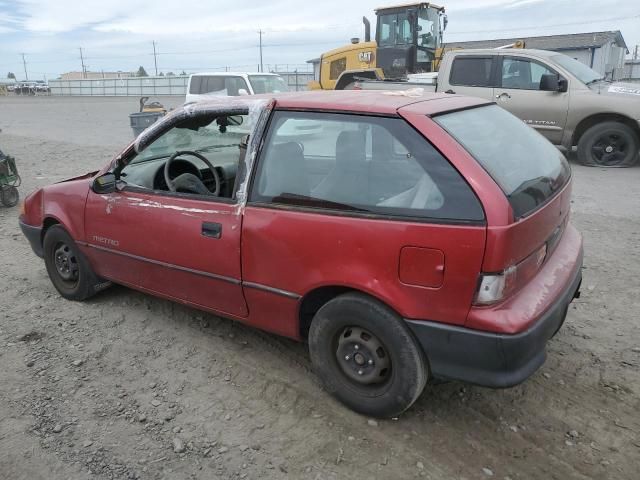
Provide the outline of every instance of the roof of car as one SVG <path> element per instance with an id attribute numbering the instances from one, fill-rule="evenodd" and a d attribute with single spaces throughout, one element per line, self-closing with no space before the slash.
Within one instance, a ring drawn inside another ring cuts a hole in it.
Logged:
<path id="1" fill-rule="evenodd" d="M 534 49 L 506 48 L 470 48 L 472 49 L 451 50 L 450 53 L 458 55 L 519 55 L 517 54 L 537 56 L 543 58 L 548 58 L 561 54 L 557 51 Z"/>
<path id="2" fill-rule="evenodd" d="M 252 76 L 280 76 L 276 73 L 268 72 L 234 72 L 228 71 L 230 72 L 200 72 L 191 74 L 190 76 L 241 76 L 245 75 Z"/>
<path id="3" fill-rule="evenodd" d="M 452 110 L 456 110 L 489 102 L 481 99 L 441 93 L 424 92 L 421 96 L 411 96 L 409 91 L 396 91 L 356 90 L 328 91 L 316 90 L 303 92 L 293 92 L 271 95 L 276 101 L 278 107 L 287 109 L 337 111 L 378 114 L 395 114 L 401 109 L 409 110 L 415 113 L 430 115 Z M 259 97 L 268 97 L 266 94 Z"/>

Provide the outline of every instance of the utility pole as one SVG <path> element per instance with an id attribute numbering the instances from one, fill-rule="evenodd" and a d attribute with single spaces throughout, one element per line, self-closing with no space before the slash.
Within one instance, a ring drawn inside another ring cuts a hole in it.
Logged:
<path id="1" fill-rule="evenodd" d="M 264 32 L 260 29 L 258 32 L 259 34 L 259 43 L 260 63 L 260 72 L 263 72 L 263 53 L 262 36 Z"/>
<path id="2" fill-rule="evenodd" d="M 154 39 L 153 44 L 153 52 L 154 58 L 155 72 L 155 76 L 158 76 L 157 57 L 156 48 L 156 43 Z"/>
<path id="3" fill-rule="evenodd" d="M 82 69 L 82 78 L 85 79 L 86 79 L 86 68 L 84 62 L 82 47 L 79 48 L 80 54 L 81 63 Z"/>
<path id="4" fill-rule="evenodd" d="M 634 50 L 634 54 L 633 58 L 634 60 L 638 60 L 639 50 L 640 45 L 636 45 Z"/>
<path id="5" fill-rule="evenodd" d="M 25 80 L 28 80 L 27 66 L 26 64 L 25 55 L 26 54 L 22 53 L 22 57 L 24 69 L 25 75 Z"/>

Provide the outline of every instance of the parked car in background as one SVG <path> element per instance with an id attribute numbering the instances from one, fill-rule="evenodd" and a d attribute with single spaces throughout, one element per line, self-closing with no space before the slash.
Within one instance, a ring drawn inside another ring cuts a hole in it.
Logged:
<path id="1" fill-rule="evenodd" d="M 170 112 L 100 170 L 38 189 L 25 199 L 19 223 L 36 254 L 42 257 L 54 287 L 68 300 L 85 300 L 114 282 L 308 343 L 312 364 L 329 392 L 356 411 L 372 416 L 395 417 L 413 404 L 429 380 L 456 380 L 491 387 L 508 387 L 524 381 L 544 363 L 546 342 L 562 327 L 571 300 L 579 294 L 582 260 L 582 238 L 570 222 L 571 170 L 565 158 L 556 148 L 511 114 L 486 100 L 439 94 L 414 98 L 359 91 L 322 91 L 194 103 Z M 313 136 L 281 135 L 291 121 L 318 125 L 321 134 Z M 244 123 L 250 137 L 232 128 Z"/>
<path id="2" fill-rule="evenodd" d="M 640 148 L 640 84 L 612 82 L 582 63 L 564 54 L 550 51 L 511 48 L 507 49 L 460 50 L 448 52 L 443 59 L 437 78 L 437 87 L 419 83 L 368 81 L 357 82 L 350 88 L 391 90 L 419 87 L 433 91 L 474 96 L 498 102 L 500 106 L 517 116 L 565 151 L 570 151 L 576 146 L 578 160 L 585 165 L 608 167 L 624 167 L 633 165 L 637 161 Z"/>
<path id="3" fill-rule="evenodd" d="M 205 100 L 212 97 L 229 96 L 243 96 L 261 94 L 283 93 L 289 90 L 283 78 L 274 73 L 227 73 L 204 73 L 192 74 L 189 79 L 186 99 L 186 103 L 190 103 Z M 291 121 L 281 133 L 282 136 L 313 135 L 320 132 L 318 126 L 305 121 Z"/>
<path id="4" fill-rule="evenodd" d="M 188 83 L 186 98 L 186 103 L 196 102 L 209 97 L 222 96 L 239 96 L 272 93 L 281 93 L 289 90 L 284 80 L 278 75 L 274 73 L 256 73 L 216 72 L 214 73 L 198 73 L 190 75 Z"/>
<path id="5" fill-rule="evenodd" d="M 13 90 L 17 94 L 22 95 L 26 95 L 47 94 L 51 92 L 50 88 L 47 82 L 40 80 L 33 81 L 23 81 L 16 84 Z"/>

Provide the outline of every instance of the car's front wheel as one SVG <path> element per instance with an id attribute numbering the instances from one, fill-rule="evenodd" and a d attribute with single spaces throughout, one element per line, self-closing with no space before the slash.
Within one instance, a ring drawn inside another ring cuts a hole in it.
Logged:
<path id="1" fill-rule="evenodd" d="M 63 297 L 70 300 L 81 301 L 92 296 L 108 284 L 97 276 L 84 256 L 80 251 L 71 237 L 61 225 L 53 225 L 46 232 L 43 243 L 44 259 L 48 274 L 54 286 Z"/>
<path id="2" fill-rule="evenodd" d="M 637 160 L 640 147 L 637 135 L 629 126 L 619 122 L 610 121 L 597 124 L 588 129 L 579 139 L 577 152 L 578 160 L 583 164 L 589 166 L 612 167 L 627 167 L 633 165 Z"/>
<path id="3" fill-rule="evenodd" d="M 428 379 L 428 370 L 425 355 L 409 330 L 398 315 L 382 303 L 360 293 L 347 293 L 330 301 L 320 308 L 313 319 L 309 334 L 309 349 L 313 366 L 329 392 L 350 408 L 360 413 L 376 417 L 394 417 L 408 409 L 421 394 Z"/>

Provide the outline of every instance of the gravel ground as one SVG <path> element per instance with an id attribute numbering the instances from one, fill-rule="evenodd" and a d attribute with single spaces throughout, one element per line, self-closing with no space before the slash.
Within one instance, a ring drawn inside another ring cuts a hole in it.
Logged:
<path id="1" fill-rule="evenodd" d="M 420 478 L 443 479 L 565 479 L 570 478 L 637 479 L 640 462 L 640 329 L 638 325 L 640 261 L 640 168 L 602 170 L 574 165 L 573 220 L 585 237 L 585 266 L 582 298 L 572 304 L 565 326 L 549 345 L 547 362 L 541 370 L 519 387 L 498 391 L 452 383 L 429 387 L 411 410 L 396 421 L 373 421 L 347 410 L 323 392 L 311 370 L 305 347 L 236 323 L 120 287 L 111 288 L 84 304 L 60 299 L 47 277 L 43 262 L 32 253 L 17 224 L 18 208 L 0 209 L 0 251 L 4 254 L 0 275 L 0 479 L 285 479 Z M 131 138 L 127 114 L 137 110 L 137 98 L 108 98 L 0 97 L 0 149 L 16 157 L 23 179 L 22 196 L 37 187 L 100 167 Z M 167 106 L 179 105 L 180 98 L 162 98 Z"/>

